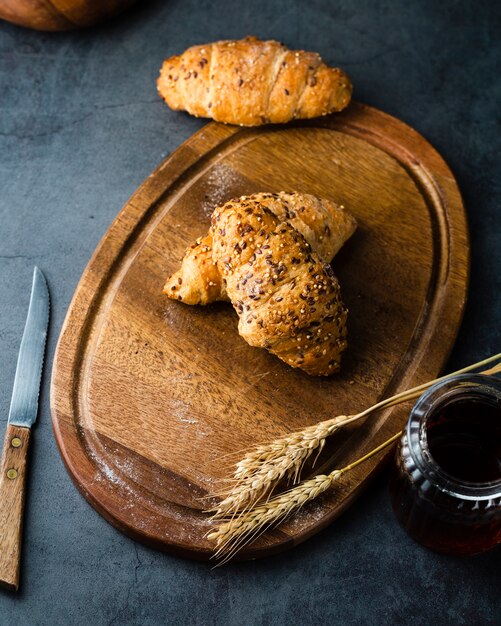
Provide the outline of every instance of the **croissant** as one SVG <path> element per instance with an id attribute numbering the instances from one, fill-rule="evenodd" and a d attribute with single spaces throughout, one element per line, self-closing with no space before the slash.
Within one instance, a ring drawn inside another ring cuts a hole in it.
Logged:
<path id="1" fill-rule="evenodd" d="M 203 45 L 193 46 L 180 55 L 169 58 L 163 64 L 157 84 L 159 92 L 167 104 L 174 110 L 185 110 L 196 116 L 209 117 L 217 121 L 244 126 L 253 126 L 269 123 L 284 123 L 294 119 L 315 117 L 344 109 L 350 101 L 352 86 L 348 77 L 341 69 L 328 67 L 316 53 L 290 50 L 277 41 L 261 41 L 251 36 L 238 41 L 224 41 Z"/>
<path id="2" fill-rule="evenodd" d="M 325 199 L 321 199 L 309 194 L 280 192 L 278 193 L 259 193 L 241 198 L 239 202 L 247 200 L 258 202 L 268 209 L 281 221 L 287 221 L 302 234 L 305 239 L 325 262 L 329 263 L 348 238 L 352 235 L 356 228 L 356 221 L 345 208 Z M 192 305 L 200 304 L 204 305 L 219 300 L 229 300 L 219 269 L 213 259 L 212 251 L 213 247 L 212 235 L 210 231 L 205 237 L 200 238 L 187 249 L 180 269 L 168 279 L 164 287 L 164 294 Z"/>
<path id="3" fill-rule="evenodd" d="M 210 231 L 210 255 L 214 276 L 224 288 L 239 317 L 239 334 L 252 346 L 265 348 L 292 367 L 297 367 L 312 375 L 330 375 L 339 369 L 341 355 L 347 344 L 346 333 L 347 310 L 341 299 L 339 284 L 330 267 L 313 249 L 301 232 L 292 225 L 291 221 L 273 213 L 258 197 L 273 194 L 257 194 L 227 203 L 213 212 Z M 170 297 L 182 298 L 174 294 L 183 284 L 183 279 L 178 277 L 175 284 L 171 283 L 167 292 Z"/>

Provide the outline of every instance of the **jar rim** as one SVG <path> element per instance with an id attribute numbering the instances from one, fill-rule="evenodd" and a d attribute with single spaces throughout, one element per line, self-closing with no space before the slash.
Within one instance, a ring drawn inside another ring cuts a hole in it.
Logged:
<path id="1" fill-rule="evenodd" d="M 485 398 L 498 402 L 501 409 L 501 380 L 492 376 L 476 374 L 460 374 L 448 378 L 435 384 L 419 397 L 411 411 L 407 425 L 407 437 L 409 444 L 409 451 L 419 469 L 427 479 L 432 480 L 438 488 L 452 496 L 473 500 L 484 500 L 496 497 L 501 497 L 501 478 L 492 481 L 480 482 L 472 482 L 460 479 L 448 473 L 436 462 L 429 449 L 427 433 L 427 423 L 430 417 L 439 409 L 449 402 L 472 396 L 473 391 L 482 392 Z"/>

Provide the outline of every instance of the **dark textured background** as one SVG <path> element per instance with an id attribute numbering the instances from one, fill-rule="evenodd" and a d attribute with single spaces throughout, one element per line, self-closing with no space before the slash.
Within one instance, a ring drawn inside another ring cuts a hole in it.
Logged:
<path id="1" fill-rule="evenodd" d="M 318 50 L 327 61 L 344 67 L 353 78 L 356 98 L 403 119 L 427 137 L 449 163 L 458 179 L 469 214 L 473 255 L 470 299 L 449 370 L 500 350 L 501 270 L 500 113 L 501 91 L 501 12 L 498 2 L 342 0 L 236 2 L 171 0 L 144 3 L 106 25 L 86 31 L 58 34 L 35 33 L 0 22 L 0 416 L 4 430 L 18 349 L 26 312 L 33 264 L 38 264 L 47 275 L 51 286 L 53 311 L 39 421 L 35 430 L 20 594 L 0 593 L 0 625 L 62 624 L 324 624 L 499 624 L 501 620 L 500 551 L 467 560 L 439 556 L 414 544 L 397 525 L 391 512 L 385 476 L 330 528 L 297 549 L 268 560 L 211 570 L 208 565 L 171 558 L 134 543 L 107 524 L 74 489 L 59 457 L 53 437 L 49 411 L 49 374 L 58 333 L 77 281 L 98 241 L 131 193 L 166 155 L 205 122 L 169 111 L 156 95 L 155 79 L 163 58 L 196 43 L 251 34 L 282 40 L 291 47 Z"/>

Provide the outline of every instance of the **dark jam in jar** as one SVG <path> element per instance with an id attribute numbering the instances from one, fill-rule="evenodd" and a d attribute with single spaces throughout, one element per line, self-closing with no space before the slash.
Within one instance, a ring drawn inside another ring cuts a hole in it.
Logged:
<path id="1" fill-rule="evenodd" d="M 471 397 L 470 398 L 451 400 L 435 416 L 431 416 L 427 424 L 427 441 L 431 456 L 442 469 L 454 479 L 475 483 L 485 483 L 501 479 L 501 407 L 492 402 Z"/>
<path id="2" fill-rule="evenodd" d="M 412 411 L 407 426 L 396 453 L 396 462 L 390 481 L 393 507 L 401 523 L 411 536 L 431 549 L 450 554 L 474 554 L 492 548 L 501 542 L 501 380 L 494 377 L 475 375 L 459 375 L 431 387 L 418 401 Z"/>

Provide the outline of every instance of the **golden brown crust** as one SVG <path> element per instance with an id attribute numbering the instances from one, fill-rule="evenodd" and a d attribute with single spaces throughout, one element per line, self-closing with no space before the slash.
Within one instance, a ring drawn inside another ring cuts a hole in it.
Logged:
<path id="1" fill-rule="evenodd" d="M 187 249 L 180 269 L 168 279 L 163 289 L 163 293 L 172 299 L 176 299 L 190 305 L 200 304 L 205 305 L 215 301 L 228 299 L 222 283 L 222 277 L 212 257 L 212 236 L 209 234 L 199 239 Z"/>
<path id="2" fill-rule="evenodd" d="M 304 236 L 306 240 L 325 262 L 330 263 L 342 246 L 354 232 L 357 224 L 355 219 L 344 207 L 324 198 L 319 198 L 313 195 L 294 192 L 282 192 L 275 193 L 259 193 L 246 197 L 257 201 L 267 208 L 281 221 L 287 221 Z"/>
<path id="3" fill-rule="evenodd" d="M 350 101 L 352 88 L 349 78 L 341 69 L 328 67 L 315 52 L 291 51 L 277 41 L 261 41 L 253 37 L 235 41 L 221 41 L 210 44 L 191 47 L 181 55 L 172 57 L 164 62 L 157 84 L 159 92 L 169 106 L 175 110 L 185 110 L 196 116 L 209 117 L 222 122 L 247 126 L 253 126 L 268 123 L 284 123 L 296 118 L 311 118 L 344 109 Z"/>
<path id="4" fill-rule="evenodd" d="M 286 221 L 281 221 L 259 202 L 251 197 L 237 202 L 229 202 L 214 211 L 212 218 L 213 256 L 222 275 L 228 295 L 239 316 L 239 332 L 250 345 L 265 348 L 293 367 L 298 367 L 313 375 L 330 375 L 339 369 L 341 354 L 346 346 L 346 324 L 347 310 L 341 300 L 339 285 L 329 265 L 318 256 L 300 233 Z"/>
<path id="5" fill-rule="evenodd" d="M 309 194 L 280 192 L 278 193 L 258 193 L 251 196 L 244 196 L 233 203 L 255 201 L 271 211 L 281 221 L 286 221 L 300 233 L 324 261 L 330 262 L 344 243 L 355 231 L 356 221 L 345 208 L 325 199 L 321 199 Z M 189 304 L 207 304 L 219 300 L 228 300 L 219 271 L 212 261 L 212 236 L 210 232 L 207 236 L 200 239 L 187 250 L 180 269 L 168 279 L 164 287 L 164 293 L 173 299 L 177 299 Z"/>

